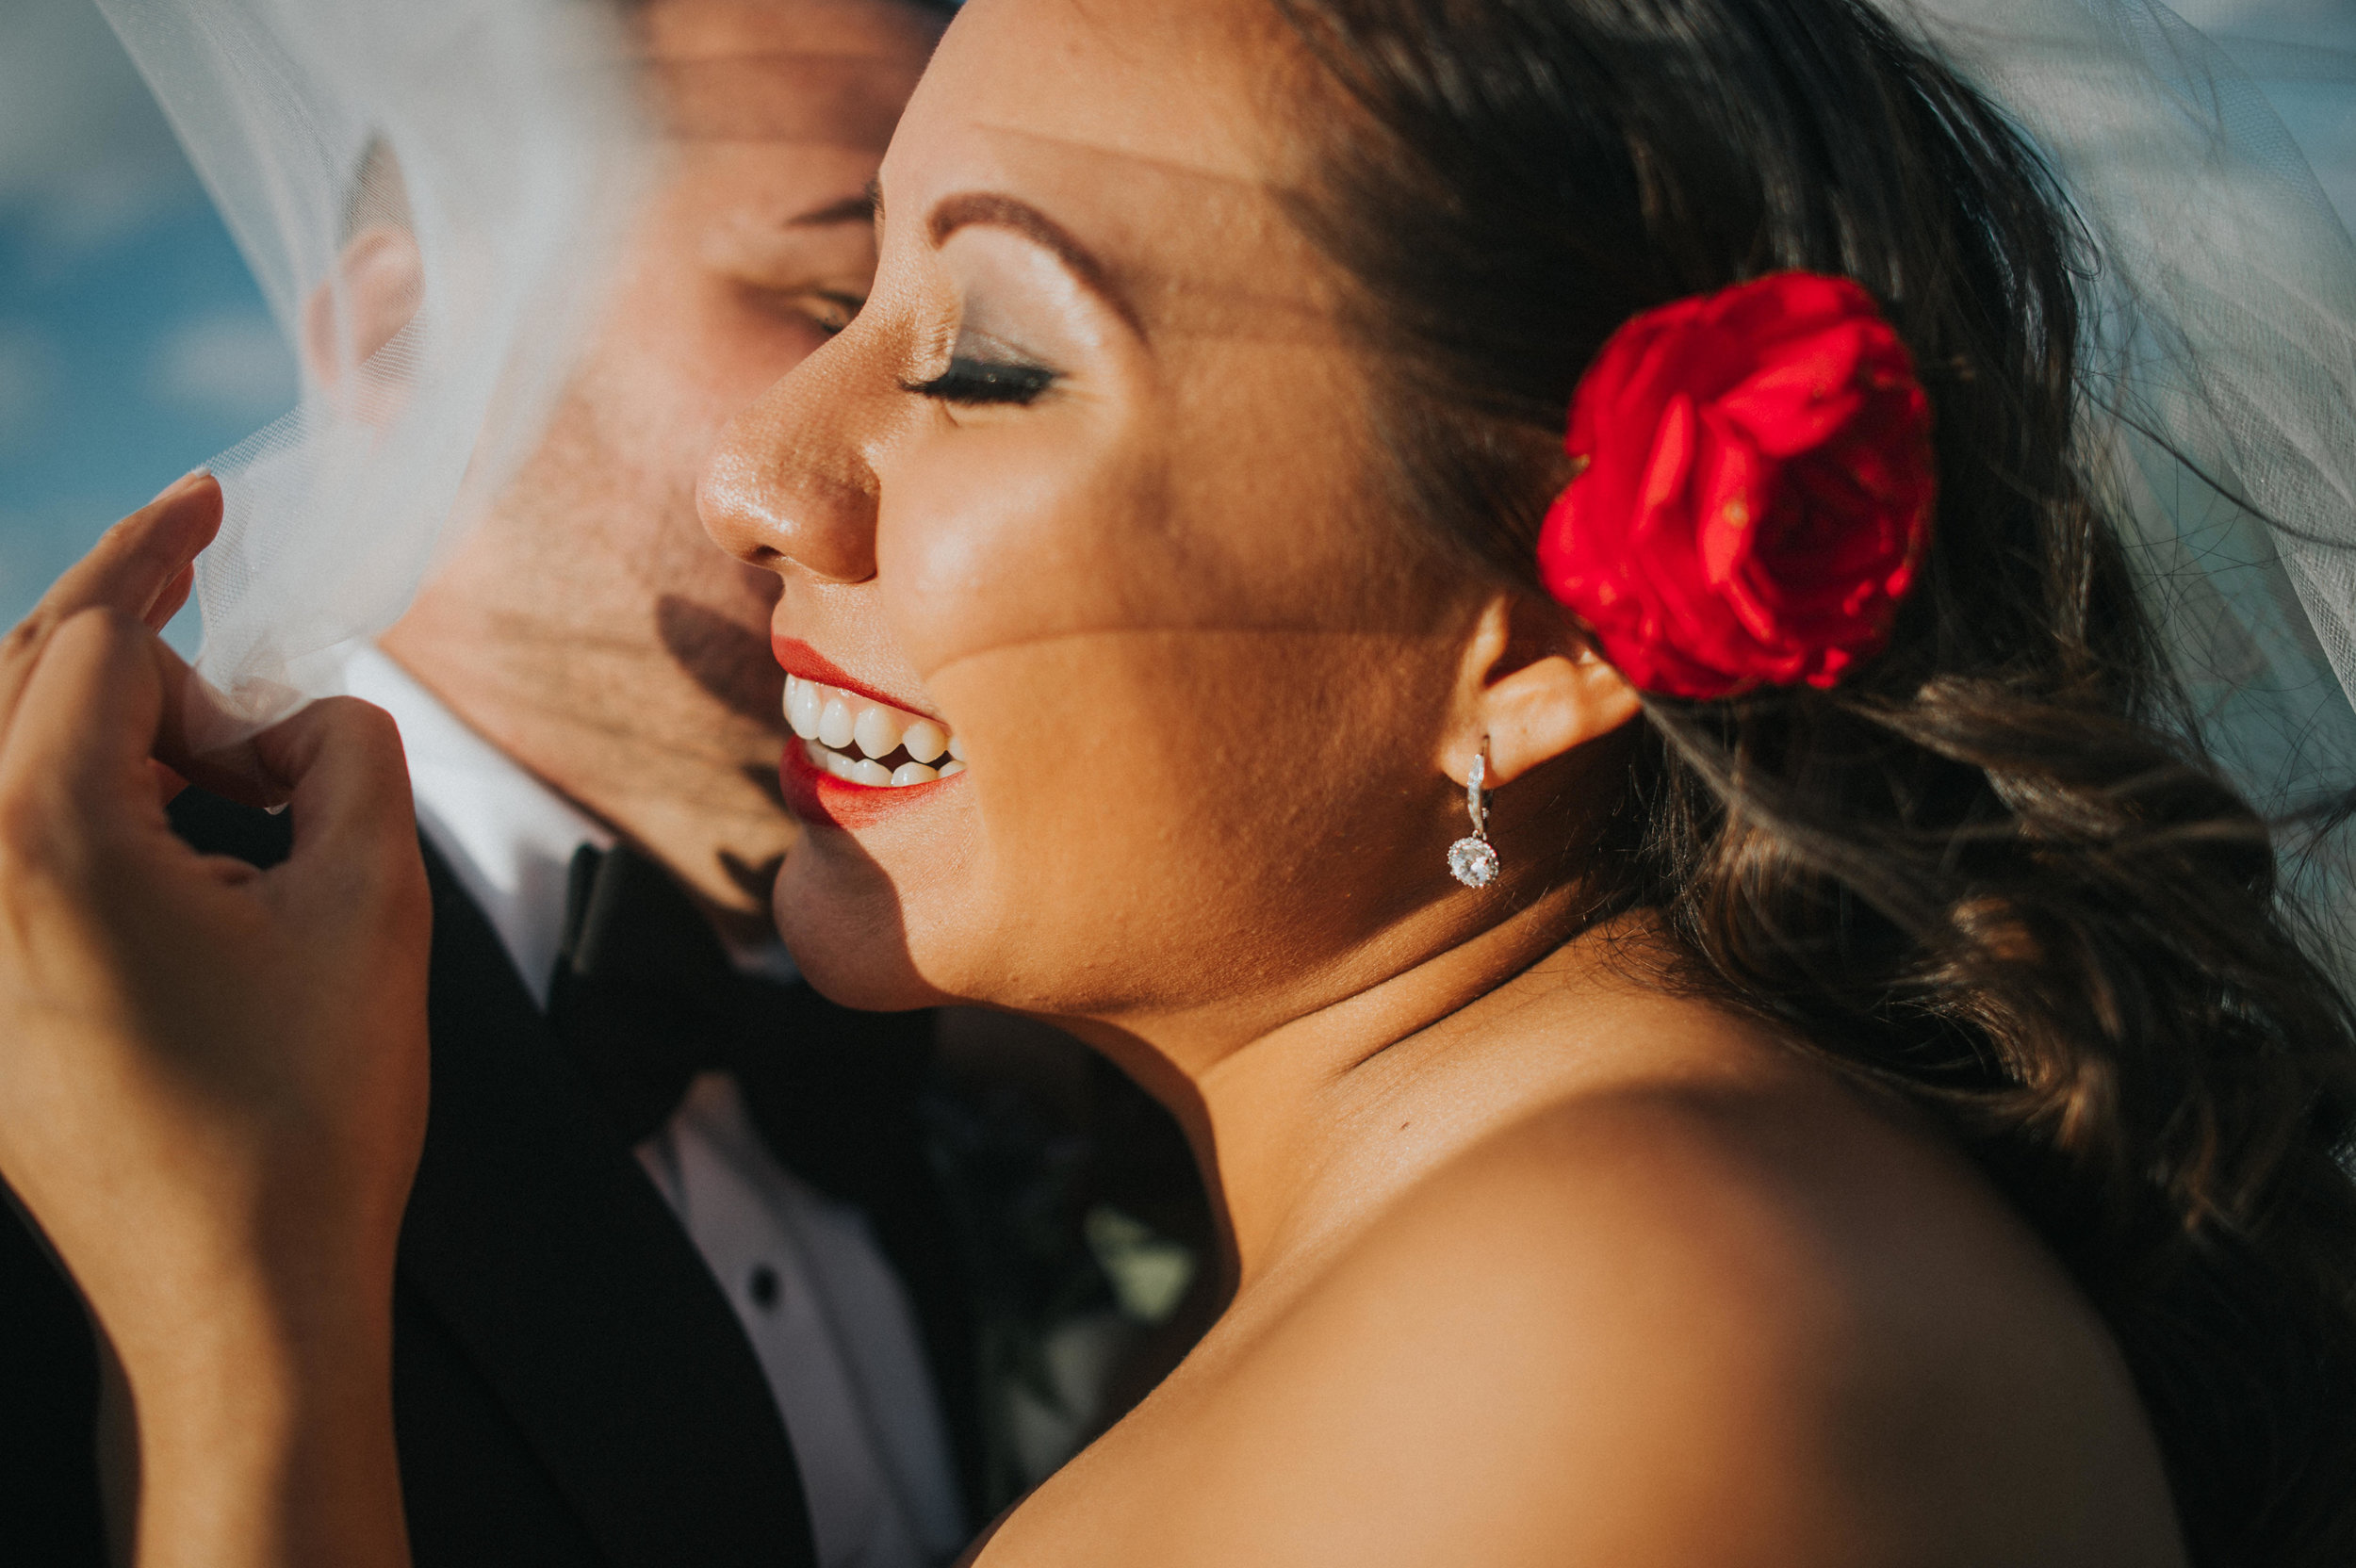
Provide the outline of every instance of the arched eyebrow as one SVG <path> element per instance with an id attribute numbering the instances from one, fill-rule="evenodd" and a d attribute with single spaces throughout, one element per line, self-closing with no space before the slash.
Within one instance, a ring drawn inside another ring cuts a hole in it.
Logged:
<path id="1" fill-rule="evenodd" d="M 959 228 L 979 223 L 1013 231 L 1055 255 L 1075 280 L 1097 296 L 1142 337 L 1145 333 L 1140 319 L 1103 262 L 1064 227 L 1035 207 L 1012 196 L 992 192 L 969 192 L 948 195 L 933 207 L 926 227 L 936 249 Z"/>

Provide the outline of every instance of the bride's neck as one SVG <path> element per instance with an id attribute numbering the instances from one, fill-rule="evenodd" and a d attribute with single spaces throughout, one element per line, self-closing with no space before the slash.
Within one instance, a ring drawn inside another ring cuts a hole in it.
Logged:
<path id="1" fill-rule="evenodd" d="M 1588 927 L 1591 891 L 1575 882 L 1552 889 L 1499 922 L 1442 945 L 1385 965 L 1376 954 L 1359 976 L 1329 977 L 1323 990 L 1258 1008 L 1258 1017 L 1186 1015 L 1078 1028 L 1175 1114 L 1192 1142 L 1226 1243 L 1230 1284 L 1240 1288 L 1348 1225 L 1350 1217 L 1439 1158 L 1474 1125 L 1508 1113 L 1528 1092 L 1509 1064 L 1487 1059 L 1490 1046 L 1517 1036 L 1503 1021 L 1531 1004 L 1596 984 L 1610 971 L 1609 941 Z M 1448 1062 L 1442 1091 L 1430 1064 Z"/>

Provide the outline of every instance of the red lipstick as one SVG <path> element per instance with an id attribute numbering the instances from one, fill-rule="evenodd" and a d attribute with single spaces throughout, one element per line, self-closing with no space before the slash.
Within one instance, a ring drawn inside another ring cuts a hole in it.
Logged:
<path id="1" fill-rule="evenodd" d="M 924 710 L 856 678 L 801 640 L 772 635 L 773 657 L 788 675 L 835 687 L 892 708 L 928 717 Z"/>
<path id="2" fill-rule="evenodd" d="M 940 790 L 955 784 L 961 775 L 925 784 L 892 787 L 865 785 L 835 776 L 809 757 L 804 740 L 795 736 L 788 738 L 780 762 L 779 779 L 786 807 L 807 825 L 854 829 L 880 822 L 896 811 L 938 796 Z M 905 702 L 852 678 L 807 644 L 794 639 L 773 637 L 773 651 L 782 669 L 798 678 L 819 682 L 905 711 L 920 711 Z"/>

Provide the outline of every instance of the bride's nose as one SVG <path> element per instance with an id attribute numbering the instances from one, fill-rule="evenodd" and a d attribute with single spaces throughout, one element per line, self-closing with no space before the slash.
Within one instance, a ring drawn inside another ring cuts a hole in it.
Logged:
<path id="1" fill-rule="evenodd" d="M 696 490 L 697 510 L 707 532 L 731 556 L 784 576 L 796 570 L 831 582 L 858 582 L 874 576 L 876 479 L 857 426 L 867 400 L 854 395 L 842 369 L 823 351 L 782 378 L 728 426 L 707 458 Z"/>

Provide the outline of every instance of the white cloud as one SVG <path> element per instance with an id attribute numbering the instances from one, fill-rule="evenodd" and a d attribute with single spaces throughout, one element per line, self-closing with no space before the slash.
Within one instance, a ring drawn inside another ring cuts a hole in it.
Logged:
<path id="1" fill-rule="evenodd" d="M 57 350 L 45 337 L 20 325 L 0 321 L 0 451 L 24 443 L 37 431 L 58 380 L 59 365 Z"/>
<path id="2" fill-rule="evenodd" d="M 177 326 L 160 344 L 151 364 L 149 390 L 159 402 L 254 424 L 286 411 L 298 395 L 297 372 L 291 353 L 268 318 L 253 311 L 200 317 Z"/>

